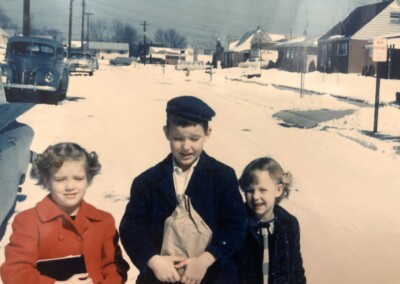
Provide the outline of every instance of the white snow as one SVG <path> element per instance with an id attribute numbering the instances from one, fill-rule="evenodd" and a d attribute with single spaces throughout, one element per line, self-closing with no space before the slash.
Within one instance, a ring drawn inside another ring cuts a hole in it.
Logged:
<path id="1" fill-rule="evenodd" d="M 245 41 L 241 42 L 240 41 L 240 40 L 234 42 L 230 44 L 229 45 L 229 51 L 238 52 L 250 51 L 251 49 L 251 42 L 255 35 L 253 34 L 251 35 L 249 35 Z"/>
<path id="2" fill-rule="evenodd" d="M 189 77 L 167 65 L 164 71 L 161 67 L 146 65 L 114 67 L 101 62 L 100 70 L 92 77 L 72 76 L 70 82 L 69 99 L 58 106 L 38 105 L 17 119 L 31 126 L 36 132 L 31 149 L 40 153 L 50 144 L 62 141 L 73 141 L 98 153 L 103 166 L 101 174 L 96 177 L 86 196 L 87 201 L 113 214 L 118 225 L 129 197 L 130 185 L 134 177 L 168 155 L 169 148 L 162 131 L 165 120 L 165 108 L 167 100 L 180 95 L 193 95 L 205 100 L 218 114 L 212 122 L 213 133 L 205 148 L 206 152 L 233 167 L 239 177 L 246 163 L 257 157 L 268 155 L 276 158 L 285 169 L 293 173 L 296 183 L 289 199 L 282 202 L 282 206 L 298 217 L 301 228 L 301 243 L 308 284 L 383 283 L 400 283 L 400 222 L 398 204 L 400 199 L 399 156 L 394 149 L 400 143 L 381 140 L 361 134 L 361 130 L 372 131 L 374 107 L 361 107 L 339 100 L 331 95 L 347 96 L 375 103 L 375 78 L 354 75 L 309 73 L 305 77 L 305 89 L 322 93 L 300 97 L 298 90 L 281 87 L 300 88 L 300 74 L 271 70 L 262 70 L 260 78 L 249 79 L 242 77 L 243 68 L 217 69 L 211 76 L 203 71 L 191 71 Z M 354 114 L 324 123 L 312 129 L 283 128 L 271 115 L 285 109 L 307 110 L 320 109 L 355 109 Z M 400 91 L 399 81 L 381 80 L 381 100 L 385 105 L 379 109 L 378 130 L 380 134 L 400 136 L 400 108 L 387 104 L 394 101 L 396 91 Z M 22 188 L 28 199 L 16 205 L 18 212 L 32 206 L 46 195 L 46 191 L 38 188 L 29 177 Z M 11 233 L 11 225 L 0 243 L 0 263 L 4 262 L 4 248 Z M 133 266 L 129 273 L 130 283 L 134 283 L 137 271 Z"/>

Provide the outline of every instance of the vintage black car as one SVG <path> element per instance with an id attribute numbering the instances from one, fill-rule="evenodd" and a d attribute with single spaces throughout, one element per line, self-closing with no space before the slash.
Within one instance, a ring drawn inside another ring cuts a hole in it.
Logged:
<path id="1" fill-rule="evenodd" d="M 16 36 L 9 39 L 4 63 L 0 66 L 2 73 L 1 79 L 4 86 L 6 97 L 8 102 L 27 102 L 56 104 L 66 98 L 69 81 L 69 68 L 66 59 L 66 52 L 64 46 L 60 42 L 46 38 L 34 37 Z"/>

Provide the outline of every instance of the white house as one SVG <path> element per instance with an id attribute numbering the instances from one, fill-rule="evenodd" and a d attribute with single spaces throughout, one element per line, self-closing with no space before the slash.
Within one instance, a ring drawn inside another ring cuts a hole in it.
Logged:
<path id="1" fill-rule="evenodd" d="M 89 48 L 90 52 L 100 59 L 107 59 L 105 60 L 113 59 L 117 57 L 129 57 L 129 44 L 127 43 L 104 42 L 99 42 L 91 41 L 89 43 Z M 81 41 L 72 41 L 71 44 L 71 48 L 80 48 L 81 46 Z M 87 47 L 86 41 L 83 42 L 86 51 L 86 45 Z"/>
<path id="2" fill-rule="evenodd" d="M 152 59 L 154 61 L 158 61 L 163 62 L 167 64 L 175 65 L 181 61 L 200 61 L 205 63 L 212 61 L 212 55 L 203 54 L 204 49 L 196 49 L 196 55 L 195 53 L 195 49 L 191 48 L 191 47 L 183 49 L 176 48 L 156 47 L 151 46 L 148 53 L 147 57 Z"/>

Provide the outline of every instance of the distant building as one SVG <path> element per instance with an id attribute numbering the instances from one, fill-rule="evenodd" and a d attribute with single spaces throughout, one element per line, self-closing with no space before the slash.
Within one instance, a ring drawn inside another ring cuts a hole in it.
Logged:
<path id="1" fill-rule="evenodd" d="M 240 62 L 244 62 L 245 61 L 250 57 L 251 49 L 251 41 L 254 36 L 254 33 L 248 32 L 243 35 L 240 39 L 230 43 L 228 47 L 228 50 L 224 52 L 224 62 L 226 67 L 237 67 Z"/>
<path id="2" fill-rule="evenodd" d="M 156 47 L 150 46 L 152 47 L 149 47 L 148 55 L 147 56 L 149 61 L 158 62 L 172 65 L 176 65 L 179 61 L 184 60 L 186 60 L 186 53 L 185 49 L 172 48 L 160 47 Z"/>
<path id="3" fill-rule="evenodd" d="M 305 36 L 302 36 L 285 42 L 276 44 L 276 45 L 272 47 L 278 51 L 278 58 L 274 67 L 284 70 L 294 72 L 308 72 L 316 70 L 318 49 L 318 37 L 313 37 L 309 38 Z"/>
<path id="4" fill-rule="evenodd" d="M 279 34 L 273 34 L 262 31 L 258 26 L 257 30 L 250 32 L 246 32 L 240 39 L 229 44 L 228 50 L 224 52 L 224 62 L 226 67 L 237 67 L 240 63 L 248 60 L 251 58 L 258 58 L 259 61 L 264 61 L 268 62 L 271 61 L 275 62 L 278 57 L 278 52 L 271 47 L 279 43 L 286 41 L 286 36 Z"/>
<path id="5" fill-rule="evenodd" d="M 112 59 L 118 57 L 129 57 L 129 44 L 127 43 L 104 42 L 99 42 L 89 41 L 89 51 L 98 58 L 103 59 Z M 81 41 L 71 41 L 71 49 L 81 49 Z M 87 51 L 87 45 L 84 41 L 84 50 Z"/>
<path id="6" fill-rule="evenodd" d="M 375 38 L 388 34 L 399 32 L 400 26 L 400 0 L 394 1 L 385 1 L 373 4 L 358 7 L 354 10 L 342 21 L 337 24 L 321 37 L 318 41 L 318 62 L 317 67 L 319 71 L 329 73 L 333 72 L 350 73 L 362 73 L 366 67 L 373 73 L 372 69 L 376 69 L 376 64 L 372 62 L 372 58 L 370 53 L 365 51 L 365 47 Z"/>
<path id="7" fill-rule="evenodd" d="M 176 48 L 156 47 L 150 46 L 149 49 L 148 56 L 147 54 L 148 61 L 159 62 L 171 65 L 175 65 L 182 61 L 200 61 L 205 63 L 207 62 L 211 62 L 212 58 L 212 55 L 204 54 L 204 49 L 196 48 L 197 49 L 190 48 L 192 47 L 183 49 Z"/>

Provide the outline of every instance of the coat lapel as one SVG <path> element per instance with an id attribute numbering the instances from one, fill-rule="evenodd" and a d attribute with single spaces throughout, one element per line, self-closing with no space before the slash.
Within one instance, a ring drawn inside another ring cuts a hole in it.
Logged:
<path id="1" fill-rule="evenodd" d="M 211 169 L 210 166 L 209 159 L 206 153 L 205 154 L 204 150 L 200 156 L 200 159 L 198 163 L 194 169 L 194 171 L 188 184 L 186 191 L 186 195 L 191 196 L 196 193 L 194 192 L 199 191 L 201 188 L 200 184 L 205 180 L 207 179 L 207 172 Z M 198 194 L 203 194 L 200 192 L 196 192 Z"/>
<path id="2" fill-rule="evenodd" d="M 172 159 L 172 155 L 170 154 L 165 160 L 160 163 L 160 168 L 158 172 L 159 174 L 159 178 L 157 184 L 157 189 L 159 192 L 161 194 L 174 209 L 177 204 L 177 199 L 174 186 L 173 178 Z"/>
<path id="3" fill-rule="evenodd" d="M 102 218 L 99 214 L 97 210 L 91 205 L 82 200 L 81 203 L 80 208 L 77 215 L 75 220 L 72 224 L 76 231 L 81 235 L 87 230 L 89 226 L 91 221 L 98 221 L 102 220 Z"/>

